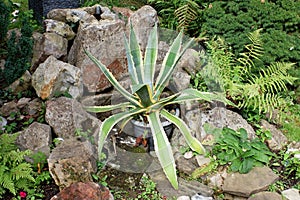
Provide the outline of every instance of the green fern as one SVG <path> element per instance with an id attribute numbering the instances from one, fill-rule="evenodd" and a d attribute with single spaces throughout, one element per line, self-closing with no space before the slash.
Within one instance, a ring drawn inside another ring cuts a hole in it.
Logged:
<path id="1" fill-rule="evenodd" d="M 17 191 L 22 189 L 23 190 L 28 190 L 31 185 L 35 182 L 33 175 L 33 170 L 30 164 L 25 161 L 25 156 L 29 156 L 31 154 L 31 150 L 21 151 L 16 147 L 15 142 L 17 134 L 2 134 L 0 137 L 0 189 L 0 197 L 8 191 L 16 196 Z"/>
<path id="2" fill-rule="evenodd" d="M 178 24 L 177 29 L 182 29 L 187 30 L 188 27 L 191 22 L 197 18 L 199 10 L 201 9 L 199 5 L 194 1 L 190 0 L 186 0 L 184 5 L 183 5 L 175 10 L 174 14 L 178 19 Z"/>
<path id="3" fill-rule="evenodd" d="M 249 34 L 249 38 L 251 43 L 245 46 L 246 50 L 238 59 L 235 59 L 233 54 L 225 44 L 224 40 L 220 38 L 214 39 L 207 44 L 211 57 L 202 71 L 202 77 L 206 80 L 206 84 L 211 90 L 215 90 L 215 87 L 211 87 L 217 83 L 220 84 L 219 88 L 223 88 L 227 95 L 236 102 L 239 108 L 245 108 L 259 111 L 259 113 L 270 113 L 272 116 L 272 111 L 275 109 L 283 110 L 285 108 L 286 104 L 285 100 L 279 95 L 280 92 L 287 91 L 287 84 L 292 84 L 297 79 L 289 75 L 288 71 L 293 68 L 294 64 L 278 62 L 274 63 L 269 66 L 261 66 L 256 64 L 258 59 L 263 55 L 263 47 L 260 35 L 260 29 Z"/>

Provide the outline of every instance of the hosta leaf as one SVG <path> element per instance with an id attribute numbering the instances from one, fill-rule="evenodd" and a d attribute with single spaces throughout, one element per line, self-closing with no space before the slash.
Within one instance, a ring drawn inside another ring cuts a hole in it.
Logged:
<path id="1" fill-rule="evenodd" d="M 249 158 L 247 158 L 243 160 L 240 166 L 239 171 L 240 173 L 244 174 L 249 172 L 253 167 L 253 159 Z"/>

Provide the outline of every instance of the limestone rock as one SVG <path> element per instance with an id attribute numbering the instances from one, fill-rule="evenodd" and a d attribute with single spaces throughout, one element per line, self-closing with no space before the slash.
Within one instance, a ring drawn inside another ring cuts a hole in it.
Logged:
<path id="1" fill-rule="evenodd" d="M 17 139 L 16 142 L 22 151 L 23 150 L 29 149 L 35 152 L 41 152 L 45 154 L 47 156 L 49 156 L 50 152 L 50 145 L 52 141 L 51 128 L 49 125 L 43 124 L 36 122 L 34 122 L 27 128 L 23 131 L 20 132 L 20 134 Z"/>
<path id="2" fill-rule="evenodd" d="M 261 126 L 263 130 L 269 130 L 271 132 L 272 136 L 272 138 L 266 141 L 268 145 L 269 148 L 273 151 L 278 151 L 282 149 L 287 143 L 288 141 L 285 135 L 273 125 L 269 123 L 265 120 L 261 120 Z"/>
<path id="3" fill-rule="evenodd" d="M 56 184 L 61 189 L 69 186 L 73 183 L 80 182 L 85 182 L 92 181 L 92 177 L 91 174 L 96 172 L 96 160 L 94 150 L 90 142 L 89 141 L 81 142 L 74 138 L 72 139 L 68 139 L 64 140 L 56 147 L 52 151 L 48 159 L 49 171 Z"/>
<path id="4" fill-rule="evenodd" d="M 278 193 L 274 192 L 261 192 L 256 194 L 255 194 L 247 199 L 248 200 L 282 200 L 281 194 L 280 196 Z"/>
<path id="5" fill-rule="evenodd" d="M 32 76 L 32 85 L 36 91 L 37 95 L 43 99 L 51 98 L 56 92 L 62 93 L 67 92 L 74 98 L 78 98 L 82 96 L 83 90 L 82 80 L 81 75 L 81 71 L 77 68 L 67 63 L 57 60 L 54 56 L 50 56 L 45 62 L 39 65 L 39 66 Z"/>
<path id="6" fill-rule="evenodd" d="M 60 60 L 65 61 L 67 56 L 68 42 L 68 40 L 62 36 L 52 32 L 53 33 L 43 33 L 45 34 L 35 33 L 33 35 L 34 41 L 33 56 L 30 71 L 34 72 L 39 65 L 40 64 L 46 60 L 51 55 Z"/>
<path id="7" fill-rule="evenodd" d="M 284 196 L 286 200 L 298 200 L 300 199 L 300 195 L 299 190 L 293 188 L 291 189 L 290 189 L 282 191 L 282 195 Z"/>
<path id="8" fill-rule="evenodd" d="M 51 200 L 68 200 L 72 199 L 89 200 L 112 200 L 114 199 L 108 188 L 93 182 L 87 182 L 85 183 L 81 182 L 77 182 L 79 183 L 74 183 L 67 187 L 51 198 Z"/>
<path id="9" fill-rule="evenodd" d="M 279 177 L 275 174 L 273 172 L 270 168 L 266 167 L 254 167 L 250 172 L 246 174 L 234 173 L 228 174 L 228 175 L 224 182 L 223 188 L 222 188 L 224 192 L 243 197 L 248 197 L 253 194 L 263 191 L 267 189 L 269 185 L 273 184 L 278 178 Z"/>
<path id="10" fill-rule="evenodd" d="M 180 157 L 176 158 L 176 165 L 177 169 L 181 172 L 183 172 L 187 174 L 191 174 L 197 167 L 195 158 L 189 159 L 184 158 L 184 156 L 178 156 Z"/>
<path id="11" fill-rule="evenodd" d="M 212 199 L 214 198 L 210 197 L 203 196 L 199 194 L 196 194 L 192 196 L 191 199 L 192 200 L 214 200 Z"/>
<path id="12" fill-rule="evenodd" d="M 50 19 L 45 19 L 47 20 L 44 20 L 45 27 L 45 31 L 48 32 L 55 33 L 67 39 L 68 40 L 72 40 L 75 36 L 75 34 L 72 29 L 69 25 L 63 22 Z"/>
<path id="13" fill-rule="evenodd" d="M 101 122 L 96 118 L 86 112 L 82 107 L 80 103 L 75 100 L 64 97 L 62 97 L 52 100 L 46 102 L 46 112 L 45 117 L 46 121 L 53 129 L 56 135 L 64 139 L 71 138 L 75 137 L 75 129 L 80 130 L 85 132 L 89 132 L 89 137 L 91 137 L 97 133 L 98 133 Z"/>
<path id="14" fill-rule="evenodd" d="M 109 82 L 98 67 L 90 60 L 84 52 L 84 48 L 88 51 L 105 65 L 106 65 L 118 80 L 127 70 L 127 63 L 125 57 L 125 49 L 123 39 L 123 34 L 125 29 L 125 25 L 123 21 L 119 20 L 101 20 L 96 24 L 90 24 L 79 29 L 73 45 L 69 53 L 68 58 L 68 62 L 80 68 L 83 74 L 83 82 L 84 84 L 90 92 L 99 92 L 104 90 L 111 86 Z"/>
<path id="15" fill-rule="evenodd" d="M 128 26 L 128 31 L 129 29 L 129 24 L 131 23 L 138 39 L 138 41 L 141 47 L 141 49 L 144 49 L 146 46 L 148 40 L 148 36 L 153 27 L 158 23 L 158 18 L 157 13 L 155 9 L 148 5 L 145 5 L 139 9 L 130 16 Z"/>
<path id="16" fill-rule="evenodd" d="M 14 101 L 9 101 L 11 102 L 4 103 L 4 104 L 0 109 L 0 115 L 6 117 L 10 116 L 10 113 L 14 112 L 18 112 L 20 110 L 17 107 L 17 103 Z"/>

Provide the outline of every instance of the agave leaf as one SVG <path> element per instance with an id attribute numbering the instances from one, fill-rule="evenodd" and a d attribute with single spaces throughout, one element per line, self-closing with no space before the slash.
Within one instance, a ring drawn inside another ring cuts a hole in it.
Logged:
<path id="1" fill-rule="evenodd" d="M 201 92 L 195 89 L 189 88 L 187 89 L 182 91 L 180 95 L 175 99 L 172 101 L 172 105 L 174 103 L 181 103 L 186 101 L 195 100 L 203 100 L 211 102 L 211 101 L 216 100 L 232 106 L 236 106 L 231 101 L 227 100 L 225 96 L 222 94 L 207 92 Z"/>
<path id="2" fill-rule="evenodd" d="M 192 136 L 188 127 L 184 121 L 178 117 L 168 112 L 167 110 L 163 109 L 160 111 L 161 115 L 169 121 L 176 125 L 179 129 L 183 135 L 187 143 L 191 148 L 194 151 L 200 154 L 204 154 L 205 153 L 205 149 L 200 142 L 196 138 Z"/>
<path id="3" fill-rule="evenodd" d="M 122 103 L 114 105 L 97 106 L 84 106 L 84 109 L 88 111 L 89 112 L 97 113 L 101 112 L 105 112 L 110 111 L 121 108 L 121 109 L 123 108 L 127 108 L 132 107 L 132 104 L 129 102 L 125 102 L 123 103 Z"/>
<path id="4" fill-rule="evenodd" d="M 130 53 L 132 57 L 133 61 L 135 67 L 138 80 L 138 83 L 143 83 L 144 81 L 144 68 L 143 63 L 141 50 L 139 45 L 138 42 L 136 35 L 133 29 L 133 27 L 131 24 L 130 29 L 130 34 L 129 43 Z"/>
<path id="5" fill-rule="evenodd" d="M 124 41 L 126 53 L 128 68 L 128 72 L 132 82 L 132 85 L 138 84 L 138 78 L 135 65 L 133 59 L 129 45 L 129 44 L 126 38 L 126 36 L 124 33 Z"/>
<path id="6" fill-rule="evenodd" d="M 145 109 L 136 108 L 136 109 L 131 110 L 115 114 L 104 120 L 100 127 L 100 130 L 98 143 L 98 147 L 99 157 L 101 154 L 102 150 L 105 140 L 107 137 L 112 128 L 119 122 L 132 116 L 140 113 L 145 111 Z"/>
<path id="7" fill-rule="evenodd" d="M 144 71 L 145 69 L 144 76 L 144 83 L 149 84 L 150 86 L 151 91 L 153 92 L 153 82 L 155 70 L 156 60 L 157 60 L 158 46 L 157 26 L 158 25 L 155 25 L 155 26 L 151 31 L 149 35 L 148 41 L 145 53 L 144 64 Z"/>
<path id="8" fill-rule="evenodd" d="M 125 88 L 120 85 L 120 84 L 113 75 L 108 69 L 105 65 L 104 65 L 89 52 L 86 49 L 85 52 L 87 55 L 100 69 L 109 81 L 114 87 L 116 89 L 129 101 L 136 105 L 139 105 L 139 103 L 134 95 L 130 94 Z"/>
<path id="9" fill-rule="evenodd" d="M 154 103 L 153 98 L 153 96 L 149 85 L 147 84 L 141 84 L 133 86 L 133 90 L 138 96 L 140 100 L 140 103 L 144 106 L 142 107 L 147 107 L 153 104 Z"/>
<path id="10" fill-rule="evenodd" d="M 156 154 L 166 176 L 170 182 L 172 186 L 176 189 L 178 189 L 178 185 L 176 172 L 175 163 L 172 150 L 171 147 L 170 142 L 169 142 L 165 132 L 159 118 L 159 111 L 158 111 L 150 113 L 147 117 L 151 128 L 151 129 L 153 137 L 155 150 Z"/>
<path id="11" fill-rule="evenodd" d="M 160 95 L 168 82 L 169 81 L 176 66 L 182 56 L 188 47 L 190 47 L 194 39 L 190 39 L 184 46 L 180 52 L 183 34 L 184 33 L 180 32 L 174 41 L 167 54 L 163 61 L 162 68 L 160 72 L 156 81 L 155 90 L 156 92 L 153 99 L 157 99 Z"/>

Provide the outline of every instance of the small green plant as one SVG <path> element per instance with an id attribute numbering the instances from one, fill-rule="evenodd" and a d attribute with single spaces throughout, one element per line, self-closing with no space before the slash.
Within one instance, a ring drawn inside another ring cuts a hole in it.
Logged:
<path id="1" fill-rule="evenodd" d="M 221 134 L 217 138 L 214 146 L 212 150 L 212 154 L 216 156 L 216 159 L 219 165 L 229 165 L 229 169 L 234 172 L 247 173 L 254 167 L 257 166 L 268 165 L 271 159 L 274 155 L 268 148 L 265 144 L 258 139 L 249 140 L 246 130 L 242 128 L 237 131 L 235 131 L 229 128 L 223 128 Z"/>
<path id="2" fill-rule="evenodd" d="M 17 134 L 0 134 L 0 186 L 1 184 L 0 191 L 0 197 L 9 192 L 16 195 L 19 190 L 28 191 L 35 181 L 33 173 L 33 169 L 31 165 L 25 161 L 25 156 L 29 156 L 32 152 L 28 150 L 24 151 L 20 151 L 14 143 L 17 137 Z"/>
<path id="3" fill-rule="evenodd" d="M 156 186 L 155 182 L 152 181 L 147 175 L 143 175 L 141 179 L 141 184 L 138 188 L 134 189 L 139 192 L 137 195 L 138 196 L 134 199 L 140 200 L 144 200 L 163 199 L 165 198 L 156 190 Z"/>
<path id="4" fill-rule="evenodd" d="M 172 44 L 163 61 L 158 77 L 155 80 L 155 74 L 156 62 L 158 54 L 158 35 L 157 24 L 149 34 L 148 41 L 144 56 L 143 55 L 135 33 L 131 25 L 129 43 L 126 36 L 124 40 L 128 64 L 128 70 L 131 80 L 131 93 L 126 90 L 117 80 L 105 65 L 104 65 L 89 52 L 85 51 L 88 56 L 101 70 L 106 77 L 118 92 L 126 98 L 127 102 L 121 103 L 116 105 L 102 106 L 87 106 L 86 110 L 92 112 L 104 112 L 122 108 L 121 112 L 115 114 L 104 120 L 100 127 L 99 139 L 98 144 L 99 155 L 101 154 L 104 143 L 109 133 L 117 123 L 122 122 L 121 128 L 133 118 L 141 115 L 143 119 L 148 119 L 144 122 L 149 124 L 153 138 L 155 152 L 166 176 L 174 188 L 178 188 L 177 177 L 175 163 L 170 143 L 162 125 L 161 117 L 174 124 L 181 132 L 192 150 L 200 154 L 206 153 L 202 144 L 196 138 L 192 136 L 188 127 L 184 121 L 177 116 L 167 111 L 166 106 L 185 102 L 191 100 L 204 100 L 208 101 L 217 100 L 221 101 L 225 103 L 232 104 L 221 94 L 205 92 L 201 92 L 195 89 L 189 88 L 164 98 L 161 95 L 166 87 L 178 62 L 183 55 L 186 49 L 190 47 L 194 40 L 192 39 L 188 40 L 186 44 L 183 44 L 183 32 L 180 32 Z"/>
<path id="5" fill-rule="evenodd" d="M 90 130 L 84 131 L 80 128 L 76 128 L 78 129 L 75 129 L 75 136 L 83 138 L 84 140 L 88 140 L 89 141 L 93 144 L 95 143 L 94 138 L 91 134 L 91 131 Z"/>

